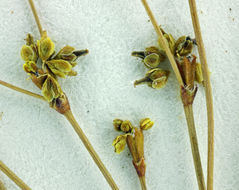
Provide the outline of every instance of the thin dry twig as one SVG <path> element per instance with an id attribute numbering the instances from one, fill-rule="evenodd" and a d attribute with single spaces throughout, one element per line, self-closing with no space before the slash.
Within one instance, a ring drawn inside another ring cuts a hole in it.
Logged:
<path id="1" fill-rule="evenodd" d="M 118 189 L 118 188 L 114 181 L 112 177 L 102 162 L 100 158 L 96 152 L 86 136 L 85 135 L 78 123 L 75 119 L 73 114 L 72 113 L 70 109 L 69 111 L 65 112 L 64 115 L 69 122 L 70 122 L 75 131 L 78 135 L 79 137 L 82 141 L 88 151 L 97 165 L 104 176 L 108 182 L 112 189 Z"/>
<path id="2" fill-rule="evenodd" d="M 184 106 L 184 110 L 187 121 L 188 128 L 189 134 L 192 150 L 194 161 L 196 176 L 197 176 L 198 186 L 200 190 L 205 190 L 205 185 L 203 173 L 200 156 L 198 147 L 198 143 L 197 139 L 195 126 L 193 112 L 192 105 L 186 105 L 188 106 Z M 152 23 L 162 45 L 168 57 L 172 67 L 174 71 L 179 84 L 182 88 L 184 86 L 184 82 L 183 81 L 177 65 L 175 61 L 174 57 L 169 48 L 166 41 L 165 37 L 164 37 L 156 20 L 146 0 L 141 0 Z"/>
<path id="3" fill-rule="evenodd" d="M 0 179 L 0 190 L 6 190 L 6 189 L 2 181 Z"/>
<path id="4" fill-rule="evenodd" d="M 33 13 L 37 26 L 40 34 L 42 37 L 43 31 L 42 27 L 40 21 L 40 20 L 37 13 L 33 0 L 28 0 L 31 7 L 31 9 Z"/>
<path id="5" fill-rule="evenodd" d="M 141 185 L 141 189 L 143 190 L 147 190 L 145 178 L 145 176 L 141 176 L 143 177 L 139 177 L 140 183 Z"/>
<path id="6" fill-rule="evenodd" d="M 197 176 L 198 185 L 200 190 L 202 190 L 206 189 L 205 187 L 205 183 L 203 173 L 200 156 L 200 152 L 199 152 L 197 136 L 196 131 L 194 120 L 193 113 L 192 105 L 187 105 L 189 106 L 184 106 L 184 110 L 185 112 L 186 118 L 188 125 L 188 130 L 190 138 L 192 153 L 194 160 L 194 164 Z"/>
<path id="7" fill-rule="evenodd" d="M 20 187 L 21 189 L 26 190 L 31 190 L 31 188 L 26 184 L 12 171 L 1 161 L 0 162 L 0 170 L 7 175 L 10 179 L 16 183 L 16 185 Z"/>
<path id="8" fill-rule="evenodd" d="M 190 9 L 195 35 L 198 46 L 199 55 L 201 64 L 202 64 L 202 69 L 204 81 L 207 108 L 208 126 L 208 156 L 207 177 L 207 189 L 209 190 L 213 190 L 213 184 L 214 164 L 214 119 L 213 106 L 212 87 L 211 89 L 210 75 L 207 63 L 206 54 L 202 37 L 201 32 L 199 20 L 197 13 L 196 1 L 194 0 L 189 0 Z"/>
<path id="9" fill-rule="evenodd" d="M 2 85 L 6 87 L 21 93 L 37 98 L 45 101 L 45 98 L 44 97 L 40 95 L 29 91 L 18 87 L 4 81 L 0 80 L 0 85 Z"/>

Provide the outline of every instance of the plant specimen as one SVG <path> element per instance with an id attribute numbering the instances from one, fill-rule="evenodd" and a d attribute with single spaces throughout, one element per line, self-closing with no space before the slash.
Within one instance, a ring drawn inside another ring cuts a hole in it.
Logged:
<path id="1" fill-rule="evenodd" d="M 159 89 L 165 86 L 166 82 L 167 82 L 168 72 L 160 69 L 160 64 L 164 59 L 164 55 L 166 54 L 170 62 L 177 79 L 180 86 L 180 90 L 181 98 L 187 122 L 189 135 L 191 144 L 192 153 L 194 161 L 195 170 L 197 178 L 198 184 L 199 189 L 202 190 L 206 189 L 204 179 L 200 156 L 198 145 L 192 105 L 197 92 L 197 87 L 195 84 L 195 80 L 199 83 L 204 83 L 203 71 L 200 64 L 196 62 L 196 55 L 191 54 L 193 46 L 197 44 L 196 41 L 187 36 L 183 36 L 176 40 L 175 41 L 171 34 L 168 34 L 162 30 L 157 23 L 151 10 L 146 0 L 141 0 L 159 37 L 159 47 L 154 47 L 146 48 L 145 51 L 133 52 L 132 55 L 143 59 L 143 63 L 150 69 L 146 74 L 146 76 L 142 79 L 135 81 L 135 85 L 146 83 L 151 87 L 155 89 Z"/>
<path id="2" fill-rule="evenodd" d="M 0 170 L 4 173 L 19 187 L 24 190 L 31 190 L 31 188 L 26 184 L 12 171 L 0 160 Z M 5 190 L 4 186 L 3 186 L 0 181 L 0 190 Z"/>
<path id="3" fill-rule="evenodd" d="M 140 128 L 134 127 L 129 120 L 114 119 L 113 123 L 114 127 L 117 131 L 120 131 L 124 133 L 124 134 L 117 136 L 113 142 L 113 146 L 115 147 L 115 151 L 118 155 L 119 154 L 123 151 L 127 143 L 127 145 L 133 158 L 133 164 L 135 168 L 140 181 L 142 190 L 147 190 L 145 178 L 146 167 L 144 155 L 144 137 L 143 130 L 147 130 L 151 128 L 154 124 L 155 123 L 148 118 L 145 118 L 140 121 Z"/>
<path id="4" fill-rule="evenodd" d="M 36 86 L 40 89 L 43 96 L 30 92 L 2 81 L 0 83 L 1 84 L 14 90 L 21 92 L 48 102 L 51 108 L 55 109 L 56 111 L 65 116 L 65 117 L 71 124 L 77 134 L 80 138 L 93 159 L 97 165 L 112 189 L 118 189 L 118 188 L 110 174 L 95 151 L 93 147 L 75 119 L 70 107 L 68 99 L 66 95 L 63 91 L 58 81 L 58 77 L 65 78 L 68 76 L 74 76 L 78 73 L 72 69 L 77 65 L 76 61 L 79 57 L 84 55 L 88 53 L 88 50 L 76 50 L 70 46 L 66 46 L 61 49 L 58 53 L 55 53 L 55 45 L 52 40 L 48 37 L 47 32 L 43 30 L 34 5 L 32 0 L 28 0 L 31 7 L 42 39 L 35 41 L 32 35 L 28 34 L 26 40 L 26 45 L 23 45 L 21 52 L 21 57 L 25 62 L 23 68 L 29 77 Z"/>

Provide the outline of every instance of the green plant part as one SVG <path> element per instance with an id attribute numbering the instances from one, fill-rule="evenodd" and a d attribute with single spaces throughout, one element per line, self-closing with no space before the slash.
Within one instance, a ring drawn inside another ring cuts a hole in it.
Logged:
<path id="1" fill-rule="evenodd" d="M 161 28 L 160 28 L 165 38 L 172 53 L 174 54 L 175 48 L 175 40 L 172 35 L 167 33 Z M 158 42 L 160 49 L 164 51 L 163 47 L 159 39 Z"/>
<path id="2" fill-rule="evenodd" d="M 126 121 L 123 121 L 120 127 L 120 130 L 123 132 L 127 133 L 131 133 L 133 129 L 133 127 L 130 121 L 128 120 L 124 120 Z"/>
<path id="3" fill-rule="evenodd" d="M 55 79 L 51 76 L 49 74 L 43 84 L 42 89 L 42 94 L 49 103 L 53 101 L 53 100 L 58 98 L 62 96 L 63 95 L 63 91 L 62 91 L 60 86 L 56 79 Z"/>
<path id="4" fill-rule="evenodd" d="M 152 128 L 152 127 L 154 124 L 153 120 L 152 122 L 150 118 L 145 118 L 141 120 L 140 123 L 140 128 L 143 130 L 147 130 L 151 128 Z"/>
<path id="5" fill-rule="evenodd" d="M 48 76 L 48 74 L 44 74 L 44 73 L 40 68 L 38 71 L 38 75 L 36 74 L 31 74 L 31 79 L 34 84 L 40 89 L 42 89 L 44 83 Z"/>
<path id="6" fill-rule="evenodd" d="M 29 61 L 25 62 L 25 64 L 23 66 L 24 71 L 28 73 L 34 73 L 35 74 L 36 73 L 38 69 L 36 63 L 33 61 Z"/>
<path id="7" fill-rule="evenodd" d="M 144 155 L 144 139 L 143 130 L 147 130 L 153 126 L 153 122 L 148 118 L 147 118 L 140 120 L 140 128 L 133 127 L 132 131 L 127 133 L 126 134 L 117 136 L 113 142 L 113 145 L 115 149 L 115 152 L 119 154 L 120 153 L 124 150 L 126 144 L 127 144 L 133 159 L 133 164 L 140 180 L 144 187 L 146 187 L 145 178 L 146 167 Z M 119 119 L 115 119 L 113 122 L 114 128 L 119 129 L 125 121 L 129 126 L 129 122 L 131 126 L 132 124 L 127 120 L 124 121 Z"/>
<path id="8" fill-rule="evenodd" d="M 113 124 L 115 128 L 117 131 L 121 131 L 127 133 L 131 133 L 133 129 L 133 126 L 129 120 L 125 120 L 125 121 L 119 119 L 115 119 L 113 122 Z"/>
<path id="9" fill-rule="evenodd" d="M 175 52 L 172 52 L 175 56 L 180 58 L 181 56 L 185 56 L 189 55 L 192 51 L 194 43 L 195 44 L 196 44 L 195 40 L 192 40 L 189 36 L 185 37 L 187 36 L 182 36 L 176 41 L 175 46 Z"/>
<path id="10" fill-rule="evenodd" d="M 88 52 L 87 48 L 86 50 L 79 50 L 75 51 L 75 48 L 72 47 L 67 45 L 68 46 L 66 46 L 59 51 L 57 55 L 56 55 L 54 59 L 62 59 L 68 61 L 72 64 L 73 68 L 76 64 L 75 60 L 76 61 L 78 57 L 86 55 Z"/>
<path id="11" fill-rule="evenodd" d="M 69 74 L 72 70 L 72 66 L 69 62 L 62 59 L 57 60 L 53 59 L 52 60 L 46 61 L 46 64 L 52 73 L 53 73 L 57 76 L 64 78 L 67 76 L 65 75 L 69 75 Z"/>
<path id="12" fill-rule="evenodd" d="M 37 55 L 34 49 L 35 48 L 30 47 L 32 46 L 27 45 L 23 45 L 21 51 L 21 56 L 23 60 L 27 62 L 28 61 L 36 61 L 37 59 Z"/>
<path id="13" fill-rule="evenodd" d="M 39 56 L 44 63 L 47 60 L 54 54 L 55 50 L 55 45 L 52 41 L 47 35 L 46 31 L 45 31 L 42 36 L 40 40 L 37 41 L 37 44 Z"/>
<path id="14" fill-rule="evenodd" d="M 148 84 L 148 86 L 153 88 L 155 89 L 159 89 L 163 88 L 166 84 L 168 79 L 169 73 L 169 71 L 166 71 L 159 68 L 154 68 L 156 69 L 152 69 L 147 72 L 144 78 L 137 80 L 134 83 L 135 86 L 142 84 Z"/>
<path id="15" fill-rule="evenodd" d="M 147 66 L 149 68 L 155 68 L 159 66 L 160 60 L 159 55 L 155 53 L 153 53 L 145 57 L 144 62 L 145 66 Z"/>
<path id="16" fill-rule="evenodd" d="M 195 80 L 200 84 L 204 83 L 203 82 L 203 77 L 201 65 L 200 63 L 196 63 L 196 74 L 195 72 L 196 76 L 195 74 Z"/>
<path id="17" fill-rule="evenodd" d="M 119 154 L 124 150 L 126 143 L 126 139 L 128 134 L 123 134 L 125 135 L 120 135 L 115 138 L 115 140 L 114 140 L 112 145 L 114 146 L 115 150 L 116 153 Z"/>
<path id="18" fill-rule="evenodd" d="M 50 104 L 54 108 L 58 109 L 57 106 L 59 106 L 61 110 L 56 110 L 60 112 L 65 110 L 62 107 L 62 103 L 67 101 L 66 97 L 62 91 L 60 86 L 57 80 L 57 77 L 65 78 L 67 76 L 76 76 L 77 72 L 71 69 L 78 63 L 75 62 L 78 57 L 87 54 L 89 50 L 76 50 L 70 46 L 66 46 L 59 51 L 59 53 L 54 56 L 55 46 L 51 39 L 47 35 L 46 31 L 44 31 L 40 40 L 39 40 L 35 44 L 34 39 L 29 33 L 26 39 L 26 45 L 23 46 L 21 50 L 21 55 L 24 61 L 26 61 L 23 67 L 24 71 L 28 73 L 31 79 L 36 86 L 42 90 L 42 93 L 45 98 Z M 39 68 L 35 62 L 40 58 L 39 63 L 41 65 Z"/>
<path id="19" fill-rule="evenodd" d="M 132 52 L 132 56 L 138 57 L 142 59 L 144 64 L 147 68 L 154 68 L 158 67 L 161 62 L 165 60 L 165 56 L 163 52 L 158 49 L 157 47 L 152 46 L 147 48 L 146 47 L 145 51 L 136 51 Z"/>
<path id="20" fill-rule="evenodd" d="M 119 119 L 114 119 L 113 121 L 113 125 L 115 129 L 115 130 L 120 131 L 121 131 L 120 127 L 121 127 L 122 122 L 123 124 L 123 120 Z"/>

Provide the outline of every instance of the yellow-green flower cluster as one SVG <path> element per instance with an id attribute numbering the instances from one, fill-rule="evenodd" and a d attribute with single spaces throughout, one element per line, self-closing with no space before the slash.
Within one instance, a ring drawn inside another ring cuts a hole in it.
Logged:
<path id="1" fill-rule="evenodd" d="M 183 79 L 186 86 L 188 86 L 188 80 L 191 80 L 189 85 L 193 85 L 193 82 L 196 81 L 200 84 L 203 82 L 203 78 L 201 68 L 201 64 L 196 62 L 196 57 L 193 53 L 192 55 L 193 46 L 196 45 L 196 40 L 192 39 L 188 36 L 182 36 L 175 40 L 171 34 L 167 34 L 162 28 L 161 30 L 168 43 L 170 49 L 172 53 L 175 57 L 178 67 Z M 160 40 L 159 42 L 159 46 L 162 51 L 163 49 Z"/>
<path id="2" fill-rule="evenodd" d="M 134 83 L 135 86 L 141 84 L 146 84 L 150 87 L 157 89 L 163 88 L 166 84 L 168 79 L 169 73 L 169 71 L 159 68 L 160 63 L 164 61 L 165 59 L 165 55 L 163 51 L 156 47 L 152 46 L 147 48 L 146 47 L 145 51 L 136 51 L 132 52 L 132 56 L 138 57 L 141 58 L 145 66 L 149 69 L 144 78 L 137 80 Z"/>
<path id="3" fill-rule="evenodd" d="M 118 119 L 113 120 L 113 124 L 116 130 L 124 132 L 124 134 L 117 136 L 113 142 L 113 145 L 117 154 L 119 154 L 125 149 L 126 143 L 128 147 L 133 158 L 133 164 L 139 177 L 145 176 L 146 166 L 144 156 L 144 139 L 143 130 L 147 130 L 151 128 L 154 124 L 155 123 L 148 118 L 145 118 L 140 121 L 140 128 L 134 127 L 133 126 L 130 121 L 126 120 L 125 121 Z"/>
<path id="4" fill-rule="evenodd" d="M 113 146 L 115 147 L 115 152 L 119 154 L 120 153 L 124 150 L 127 141 L 127 137 L 130 136 L 135 136 L 136 129 L 138 130 L 137 128 L 133 126 L 129 120 L 127 120 L 115 119 L 113 122 L 114 127 L 117 131 L 121 131 L 125 133 L 124 134 L 117 136 L 113 142 Z M 147 130 L 151 128 L 154 124 L 155 123 L 148 118 L 145 118 L 140 121 L 140 129 L 143 130 Z"/>
<path id="5" fill-rule="evenodd" d="M 164 61 L 166 56 L 165 53 L 164 49 L 163 49 L 161 44 L 159 41 L 159 47 L 156 47 L 152 46 L 145 49 L 145 51 L 136 51 L 132 52 L 132 56 L 138 57 L 141 58 L 144 64 L 149 70 L 146 74 L 144 78 L 135 81 L 134 85 L 145 84 L 155 89 L 159 89 L 163 88 L 166 84 L 168 79 L 169 73 L 169 71 L 161 69 L 160 67 L 160 63 Z M 183 76 L 185 57 L 192 62 L 192 59 L 195 63 L 195 71 L 192 71 L 195 76 L 195 80 L 199 83 L 203 83 L 203 79 L 201 69 L 201 64 L 195 62 L 194 57 L 196 56 L 192 55 L 191 55 L 193 48 L 194 45 L 196 45 L 196 41 L 192 39 L 188 36 L 182 36 L 176 40 L 174 38 L 171 34 L 168 34 L 161 29 L 171 51 L 174 56 L 177 63 L 180 71 Z"/>
<path id="6" fill-rule="evenodd" d="M 55 45 L 52 40 L 48 37 L 46 32 L 44 31 L 42 36 L 40 40 L 37 40 L 36 44 L 32 36 L 28 33 L 26 40 L 26 45 L 23 45 L 21 52 L 21 57 L 25 62 L 23 66 L 24 71 L 28 73 L 33 81 L 42 91 L 43 96 L 45 97 L 48 102 L 52 102 L 55 99 L 63 96 L 63 92 L 57 80 L 57 77 L 65 78 L 67 76 L 76 76 L 77 72 L 72 69 L 78 64 L 76 62 L 77 58 L 88 53 L 88 50 L 76 50 L 70 46 L 66 46 L 61 49 L 56 55 L 55 52 Z"/>

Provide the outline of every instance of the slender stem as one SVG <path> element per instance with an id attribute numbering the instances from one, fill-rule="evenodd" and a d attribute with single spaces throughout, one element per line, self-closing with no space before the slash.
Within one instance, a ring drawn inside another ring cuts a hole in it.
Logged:
<path id="1" fill-rule="evenodd" d="M 6 174 L 10 179 L 16 183 L 16 185 L 18 185 L 21 189 L 26 190 L 31 190 L 31 188 L 27 185 L 12 171 L 1 161 L 0 162 L 0 170 Z"/>
<path id="2" fill-rule="evenodd" d="M 113 190 L 118 190 L 118 188 L 112 177 L 109 172 L 106 168 L 102 162 L 100 158 L 96 152 L 86 136 L 85 135 L 83 131 L 80 127 L 76 120 L 75 119 L 70 109 L 69 111 L 65 112 L 64 115 L 66 118 L 71 124 L 75 131 L 76 132 L 90 154 L 98 167 Z"/>
<path id="3" fill-rule="evenodd" d="M 193 156 L 195 169 L 198 183 L 199 190 L 206 190 L 205 185 L 203 173 L 203 169 L 202 168 L 200 156 L 198 144 L 196 132 L 194 121 L 192 105 L 187 105 L 189 106 L 184 106 L 184 110 L 188 126 L 188 130 L 190 139 L 192 154 Z"/>
<path id="4" fill-rule="evenodd" d="M 0 190 L 6 190 L 6 189 L 2 181 L 0 179 Z"/>
<path id="5" fill-rule="evenodd" d="M 140 182 L 141 186 L 141 189 L 143 190 L 147 190 L 146 181 L 145 180 L 145 176 L 141 176 L 143 177 L 139 177 Z"/>
<path id="6" fill-rule="evenodd" d="M 174 57 L 171 52 L 168 45 L 167 46 L 167 42 L 156 20 L 146 0 L 142 0 L 142 2 L 148 15 L 149 16 L 152 23 L 156 32 L 163 47 L 167 55 L 173 69 L 177 79 L 180 85 L 183 85 L 183 81 L 177 65 L 175 61 Z"/>
<path id="7" fill-rule="evenodd" d="M 213 183 L 214 163 L 214 124 L 213 103 L 212 92 L 210 80 L 210 75 L 207 63 L 205 50 L 203 41 L 201 33 L 200 25 L 197 13 L 197 9 L 195 0 L 189 0 L 190 9 L 195 35 L 198 46 L 199 55 L 201 64 L 202 64 L 202 69 L 205 87 L 206 100 L 207 106 L 208 127 L 208 155 L 207 176 L 207 190 L 213 190 Z"/>
<path id="8" fill-rule="evenodd" d="M 33 0 L 28 0 L 32 11 L 37 25 L 40 35 L 42 36 L 43 32 L 42 26 L 41 25 L 40 20 L 37 13 Z"/>
<path id="9" fill-rule="evenodd" d="M 194 161 L 195 169 L 197 177 L 199 189 L 201 190 L 205 190 L 205 184 L 203 175 L 203 171 L 202 169 L 200 156 L 198 146 L 196 133 L 194 119 L 192 107 L 192 105 L 184 107 L 187 122 L 189 133 L 190 139 Z M 142 0 L 142 2 L 148 14 L 158 36 L 165 50 L 171 64 L 176 75 L 176 77 L 180 85 L 180 86 L 184 86 L 184 84 L 181 75 L 179 71 L 173 55 L 170 50 L 163 35 L 155 18 L 153 15 L 152 11 L 150 9 L 146 0 Z"/>
<path id="10" fill-rule="evenodd" d="M 5 82 L 1 80 L 0 81 L 0 85 L 2 85 L 6 87 L 21 93 L 31 96 L 35 98 L 37 98 L 45 101 L 45 98 L 44 97 L 40 95 L 26 90 L 13 85 L 9 83 Z"/>

